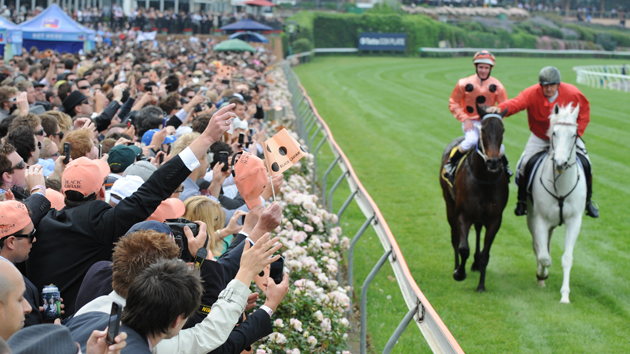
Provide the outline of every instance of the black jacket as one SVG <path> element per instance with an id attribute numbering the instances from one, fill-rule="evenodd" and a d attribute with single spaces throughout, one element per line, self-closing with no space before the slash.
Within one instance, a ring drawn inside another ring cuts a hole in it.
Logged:
<path id="1" fill-rule="evenodd" d="M 57 285 L 64 300 L 66 318 L 75 312 L 75 301 L 83 278 L 91 266 L 98 261 L 111 259 L 113 244 L 136 223 L 146 220 L 155 210 L 163 200 L 169 197 L 188 176 L 191 172 L 179 157 L 175 157 L 161 167 L 132 195 L 122 201 L 114 208 L 102 201 L 94 201 L 75 208 L 64 208 L 60 211 L 51 208 L 43 219 L 35 226 L 37 230 L 36 235 L 37 240 L 33 245 L 27 264 L 27 276 L 39 290 L 51 283 Z"/>
<path id="2" fill-rule="evenodd" d="M 85 354 L 87 341 L 94 330 L 103 330 L 108 326 L 109 318 L 109 314 L 98 312 L 91 312 L 74 318 L 66 324 L 71 333 L 73 338 L 81 347 L 81 351 Z M 151 354 L 148 345 L 147 338 L 139 335 L 138 333 L 124 324 L 122 324 L 118 332 L 125 332 L 128 336 L 126 340 L 127 345 L 120 353 L 131 353 L 135 354 L 140 353 Z"/>
<path id="3" fill-rule="evenodd" d="M 98 132 L 104 131 L 108 128 L 111 123 L 111 121 L 114 117 L 118 111 L 121 106 L 117 101 L 112 101 L 95 120 L 96 124 L 96 128 Z"/>

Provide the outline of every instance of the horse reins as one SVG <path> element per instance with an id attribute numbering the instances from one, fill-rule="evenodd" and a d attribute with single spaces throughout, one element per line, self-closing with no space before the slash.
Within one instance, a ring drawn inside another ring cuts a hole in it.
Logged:
<path id="1" fill-rule="evenodd" d="M 545 185 L 542 178 L 543 174 L 541 170 L 540 179 L 541 184 L 546 191 L 553 197 L 558 201 L 559 209 L 559 215 L 560 221 L 559 226 L 563 225 L 564 222 L 563 213 L 564 200 L 575 190 L 579 182 L 580 178 L 579 170 L 577 173 L 577 179 L 575 184 L 571 190 L 567 194 L 561 197 L 557 195 L 558 193 L 556 185 L 557 180 L 560 176 L 560 174 L 556 175 L 555 150 L 553 136 L 552 136 L 551 140 L 551 144 L 553 155 L 550 156 L 552 160 L 554 177 L 553 184 L 555 194 L 552 193 Z M 577 128 L 578 124 L 577 123 L 565 122 L 558 122 L 554 123 L 559 125 L 576 126 Z M 576 133 L 575 140 L 573 146 L 569 155 L 576 149 L 578 136 Z M 571 168 L 573 166 L 577 163 L 577 155 L 576 160 L 573 164 L 569 164 L 567 168 Z"/>

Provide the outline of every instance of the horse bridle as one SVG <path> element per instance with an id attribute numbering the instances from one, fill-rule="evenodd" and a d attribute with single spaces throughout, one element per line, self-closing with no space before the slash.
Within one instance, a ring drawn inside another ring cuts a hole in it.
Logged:
<path id="1" fill-rule="evenodd" d="M 477 153 L 481 156 L 485 163 L 487 163 L 488 156 L 485 152 L 485 147 L 483 143 L 482 134 L 482 130 L 481 126 L 476 126 L 477 131 L 478 130 L 479 134 L 479 138 L 476 149 Z M 501 120 L 504 118 L 501 115 L 492 113 L 493 114 L 488 114 L 483 117 L 482 121 L 489 118 L 497 118 Z M 481 152 L 479 149 L 479 145 L 481 145 Z"/>
<path id="2" fill-rule="evenodd" d="M 553 153 L 550 157 L 552 159 L 554 178 L 553 182 L 553 186 L 555 194 L 550 191 L 545 185 L 542 178 L 543 173 L 541 171 L 540 178 L 540 182 L 544 189 L 553 197 L 558 201 L 559 209 L 559 217 L 560 221 L 559 226 L 563 225 L 564 222 L 563 213 L 564 200 L 574 191 L 579 183 L 580 175 L 578 171 L 576 182 L 572 189 L 566 194 L 562 197 L 558 195 L 556 184 L 557 180 L 561 175 L 556 176 L 556 172 L 555 153 L 554 141 L 553 137 L 556 135 L 552 135 L 551 139 L 551 145 Z M 567 122 L 557 122 L 554 124 L 560 125 L 573 126 L 577 127 L 579 125 L 577 123 Z M 574 143 L 571 151 L 569 155 L 576 149 L 578 135 L 576 131 Z M 573 164 L 569 164 L 567 167 L 568 169 L 577 163 L 577 155 L 576 160 Z"/>

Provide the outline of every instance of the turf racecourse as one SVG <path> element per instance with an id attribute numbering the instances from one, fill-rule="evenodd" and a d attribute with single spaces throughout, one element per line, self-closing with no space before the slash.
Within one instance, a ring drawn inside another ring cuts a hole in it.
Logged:
<path id="1" fill-rule="evenodd" d="M 466 281 L 456 282 L 452 277 L 454 258 L 438 177 L 440 154 L 449 141 L 462 134 L 460 126 L 448 111 L 448 98 L 457 80 L 473 73 L 471 58 L 426 59 L 422 58 L 317 57 L 310 63 L 294 69 L 366 188 L 380 208 L 401 247 L 414 278 L 466 353 L 630 353 L 630 273 L 627 268 L 630 263 L 630 187 L 627 143 L 630 139 L 630 94 L 577 85 L 591 102 L 591 122 L 584 137 L 595 171 L 595 200 L 599 203 L 602 217 L 596 221 L 585 216 L 575 250 L 571 281 L 571 305 L 559 304 L 562 278 L 561 256 L 564 249 L 564 227 L 557 229 L 551 243 L 553 262 L 546 288 L 538 288 L 535 277 L 536 265 L 526 220 L 513 215 L 517 188 L 511 183 L 509 203 L 504 213 L 503 223 L 493 245 L 484 294 L 475 292 L 480 275 L 469 271 Z M 406 311 L 390 268 L 387 264 L 374 281 L 369 291 L 368 328 L 373 344 L 372 352 L 380 352 Z M 539 70 L 546 65 L 556 65 L 562 72 L 564 81 L 575 84 L 574 65 L 621 64 L 620 60 L 499 57 L 492 74 L 504 84 L 510 98 L 536 82 Z M 357 244 L 355 265 L 357 294 L 363 281 L 382 253 L 382 247 L 371 231 Z M 529 136 L 525 112 L 506 119 L 505 143 L 507 155 L 514 166 Z M 423 353 L 429 350 L 417 327 L 411 324 L 394 349 L 394 353 Z M 350 238 L 362 223 L 357 206 L 352 206 L 341 223 Z M 326 151 L 320 154 L 320 162 L 329 163 L 331 155 Z M 335 212 L 347 195 L 344 191 L 335 201 Z M 328 181 L 329 188 L 339 174 L 333 174 Z M 320 173 L 327 167 L 321 164 Z"/>

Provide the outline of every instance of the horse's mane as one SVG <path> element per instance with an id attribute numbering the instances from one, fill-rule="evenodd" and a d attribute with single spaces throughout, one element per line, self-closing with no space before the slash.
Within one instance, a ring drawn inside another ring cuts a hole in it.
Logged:
<path id="1" fill-rule="evenodd" d="M 559 111 L 557 114 L 554 112 L 549 116 L 550 124 L 549 128 L 547 132 L 547 136 L 551 139 L 553 132 L 553 128 L 556 123 L 562 121 L 568 121 L 568 119 L 571 115 L 574 109 L 572 108 L 573 103 L 570 103 L 566 106 L 559 107 Z"/>

